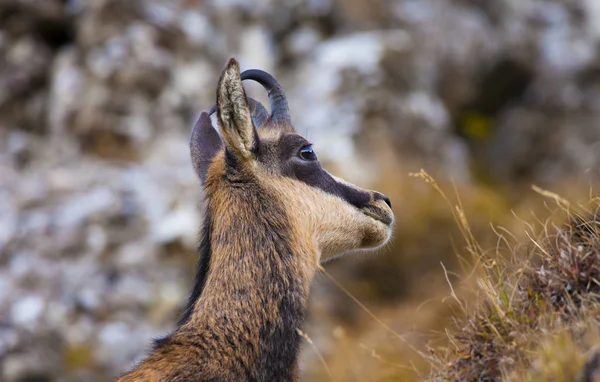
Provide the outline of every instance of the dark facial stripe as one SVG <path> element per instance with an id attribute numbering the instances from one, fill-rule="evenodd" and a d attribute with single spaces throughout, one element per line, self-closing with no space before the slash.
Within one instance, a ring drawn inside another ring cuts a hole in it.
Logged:
<path id="1" fill-rule="evenodd" d="M 276 173 L 301 181 L 312 187 L 318 188 L 328 193 L 339 197 L 357 208 L 364 208 L 373 200 L 370 192 L 364 191 L 340 182 L 334 178 L 322 168 L 318 160 L 310 161 L 302 159 L 299 155 L 301 149 L 310 144 L 306 139 L 295 133 L 290 134 L 284 134 L 280 137 L 273 140 L 260 140 L 259 135 L 255 136 L 255 141 L 258 143 L 253 151 L 257 159 L 262 165 Z M 243 164 L 226 148 L 225 153 L 225 175 L 228 181 L 235 183 L 249 182 L 252 173 L 245 170 Z"/>
<path id="2" fill-rule="evenodd" d="M 371 195 L 367 192 L 359 190 L 337 181 L 329 174 L 316 162 L 319 168 L 313 168 L 317 166 L 298 166 L 302 168 L 296 170 L 296 178 L 301 181 L 309 185 L 320 189 L 328 193 L 339 197 L 357 208 L 362 208 L 369 204 L 371 200 Z"/>
<path id="3" fill-rule="evenodd" d="M 298 155 L 301 148 L 309 144 L 303 137 L 295 134 L 290 134 L 282 137 L 277 144 L 279 153 L 279 163 L 283 163 L 283 174 L 301 181 L 312 187 L 318 188 L 326 192 L 339 197 L 358 208 L 362 208 L 371 202 L 371 194 L 339 182 L 323 169 L 318 161 L 308 161 L 301 159 Z"/>

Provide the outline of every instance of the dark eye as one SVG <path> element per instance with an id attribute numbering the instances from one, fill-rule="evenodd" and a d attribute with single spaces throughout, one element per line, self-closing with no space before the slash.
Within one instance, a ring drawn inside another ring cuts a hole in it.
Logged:
<path id="1" fill-rule="evenodd" d="M 313 150 L 312 145 L 308 145 L 301 148 L 299 154 L 300 158 L 307 161 L 313 161 L 317 159 L 315 152 Z"/>

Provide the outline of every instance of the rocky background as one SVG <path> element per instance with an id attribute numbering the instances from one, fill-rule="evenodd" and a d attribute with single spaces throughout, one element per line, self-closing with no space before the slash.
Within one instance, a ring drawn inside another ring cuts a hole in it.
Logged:
<path id="1" fill-rule="evenodd" d="M 439 303 L 449 293 L 440 261 L 459 272 L 451 213 L 429 188 L 407 174 L 424 168 L 441 182 L 453 181 L 483 238 L 488 235 L 490 221 L 497 221 L 528 199 L 530 184 L 571 193 L 586 191 L 598 180 L 600 159 L 600 3 L 596 0 L 373 0 L 245 1 L 237 0 L 0 0 L 0 381 L 101 381 L 120 374 L 143 356 L 151 338 L 167 333 L 175 323 L 192 281 L 201 192 L 189 159 L 188 138 L 198 112 L 212 107 L 218 74 L 229 56 L 238 57 L 243 69 L 254 67 L 272 72 L 286 89 L 296 127 L 311 138 L 323 163 L 333 172 L 365 187 L 376 188 L 391 196 L 398 219 L 395 241 L 378 255 L 332 263 L 327 270 L 413 345 L 423 349 L 443 331 L 444 306 L 423 303 L 435 298 Z M 317 277 L 307 332 L 337 380 L 420 379 L 411 368 L 427 370 L 403 343 L 386 332 L 325 277 Z M 313 347 L 307 345 L 301 360 L 305 381 L 329 378 Z M 248 83 L 250 95 L 266 100 L 259 87 Z"/>

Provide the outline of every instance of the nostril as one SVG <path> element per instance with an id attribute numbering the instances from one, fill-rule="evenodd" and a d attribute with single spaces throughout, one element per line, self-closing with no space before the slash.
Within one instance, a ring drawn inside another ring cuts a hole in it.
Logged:
<path id="1" fill-rule="evenodd" d="M 392 208 L 391 202 L 389 198 L 386 196 L 385 195 L 383 199 L 387 205 L 391 208 Z"/>
<path id="2" fill-rule="evenodd" d="M 380 192 L 375 192 L 374 196 L 374 200 L 383 200 L 391 209 L 392 207 L 391 202 L 389 198 L 383 194 L 379 193 Z"/>

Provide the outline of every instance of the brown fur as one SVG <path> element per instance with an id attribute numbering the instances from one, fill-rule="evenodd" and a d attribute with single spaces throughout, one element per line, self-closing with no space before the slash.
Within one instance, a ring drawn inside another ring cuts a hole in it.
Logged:
<path id="1" fill-rule="evenodd" d="M 236 381 L 298 380 L 297 355 L 300 339 L 296 332 L 302 323 L 312 279 L 320 262 L 350 250 L 380 246 L 389 238 L 393 216 L 388 204 L 374 193 L 332 178 L 314 163 L 306 164 L 296 157 L 297 149 L 305 144 L 303 138 L 295 134 L 289 125 L 280 129 L 255 129 L 241 83 L 238 64 L 232 59 L 222 74 L 217 92 L 218 118 L 225 146 L 212 160 L 207 170 L 202 173 L 207 206 L 207 251 L 209 264 L 197 298 L 190 301 L 189 314 L 171 335 L 159 341 L 151 355 L 119 381 Z M 307 168 L 315 170 L 306 175 Z"/>

